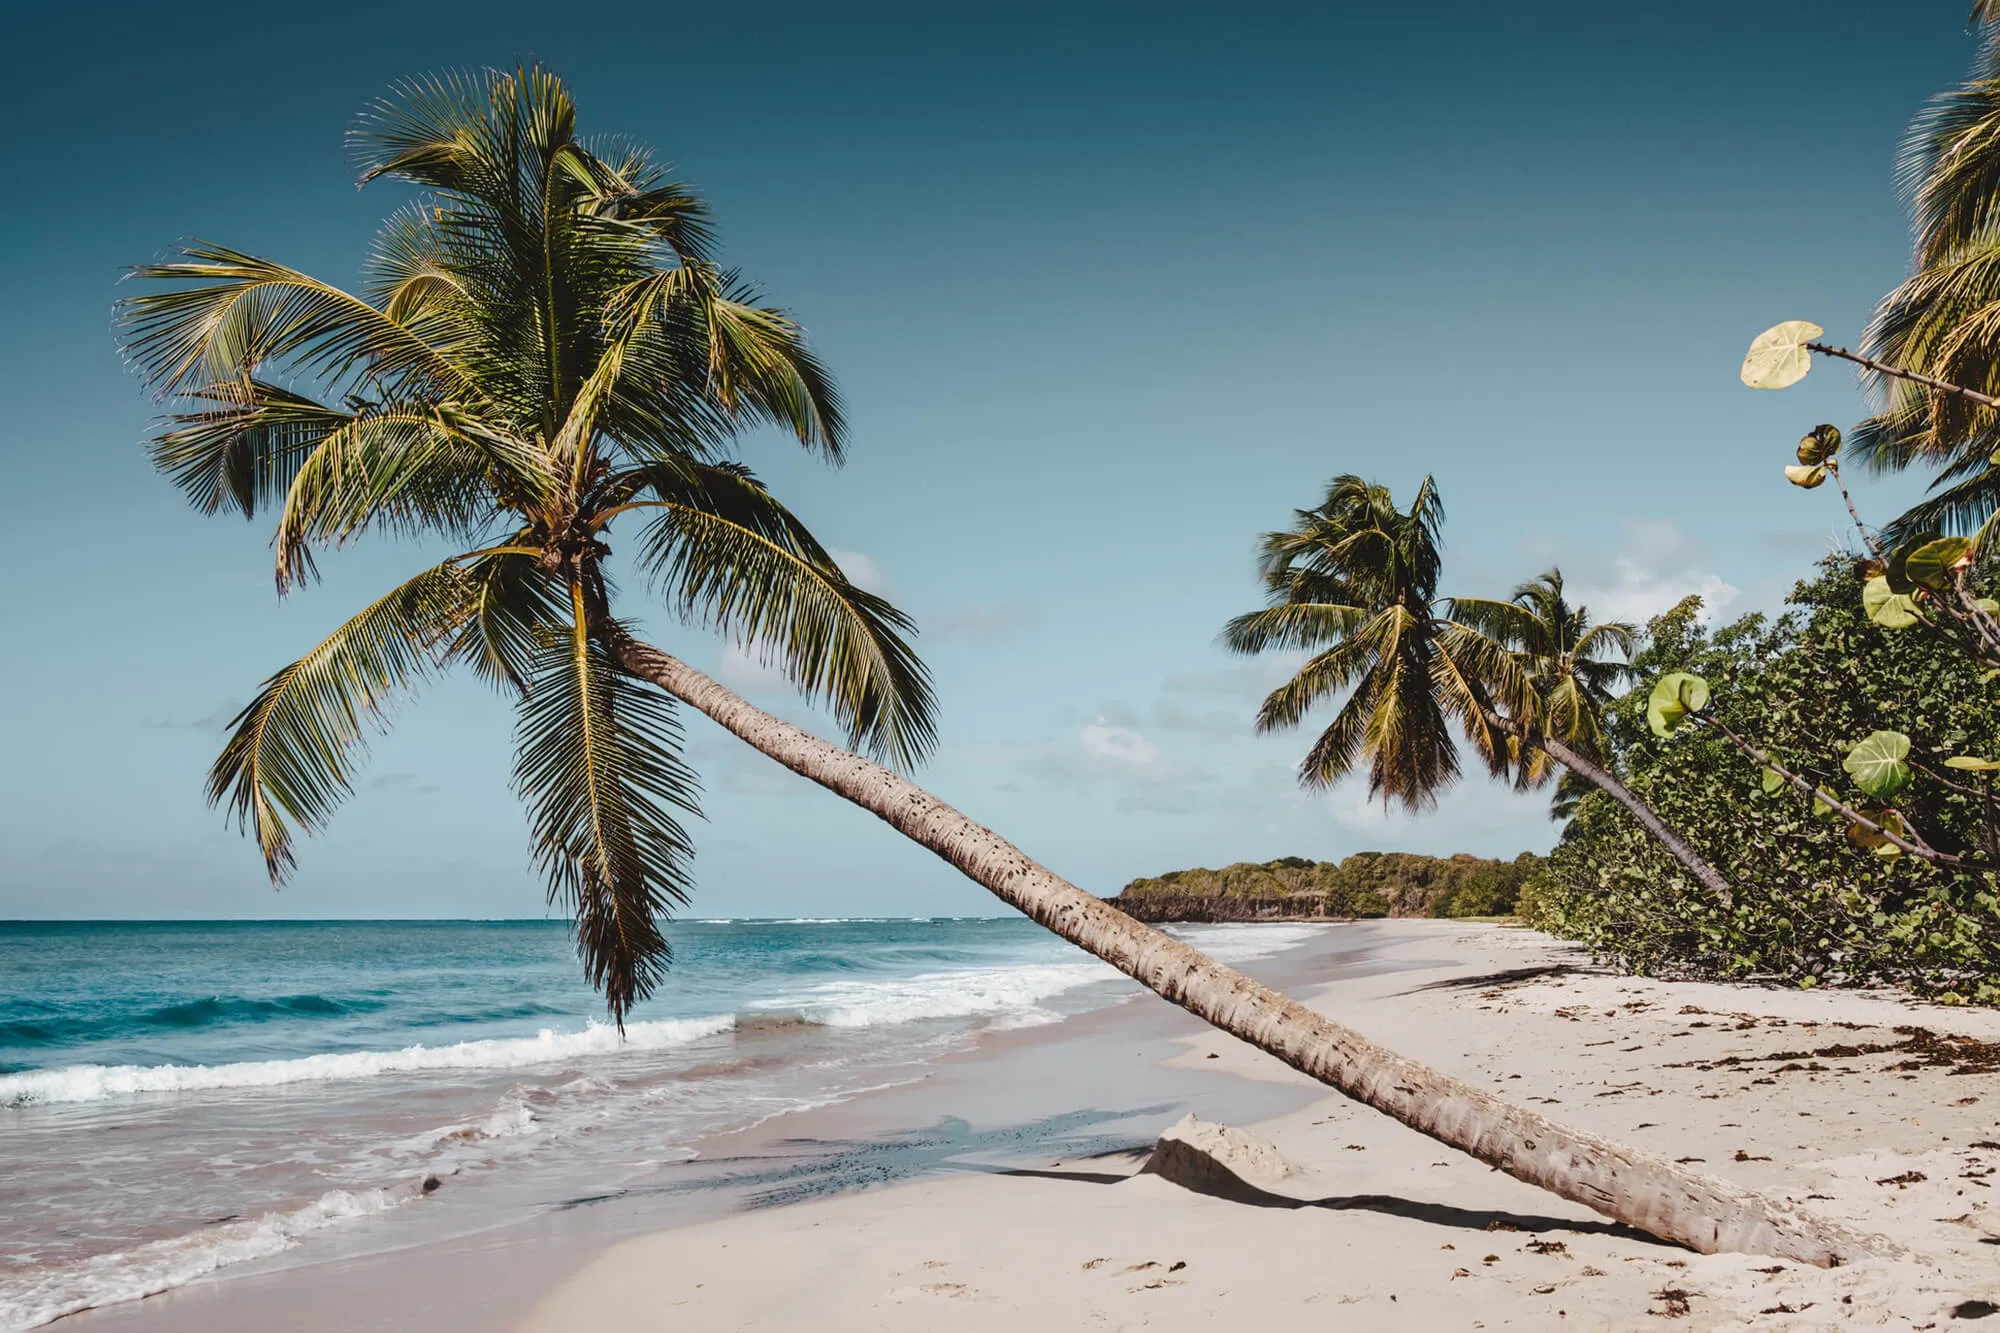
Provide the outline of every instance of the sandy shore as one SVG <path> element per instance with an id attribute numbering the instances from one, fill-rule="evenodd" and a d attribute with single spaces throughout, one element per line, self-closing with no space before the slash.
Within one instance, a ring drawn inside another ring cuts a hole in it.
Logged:
<path id="1" fill-rule="evenodd" d="M 1212 1032 L 1183 1033 L 1170 1065 L 1296 1091 L 1295 1108 L 1254 1127 L 1299 1169 L 1258 1203 L 1225 1202 L 1143 1176 L 1131 1151 L 1033 1162 L 1001 1152 L 985 1165 L 777 1208 L 759 1208 L 622 1242 L 591 1259 L 536 1304 L 519 1327 L 530 1333 L 591 1329 L 1306 1329 L 1942 1328 L 2000 1326 L 2000 1221 L 1988 1179 L 2000 1164 L 2000 1086 L 1986 1041 L 2000 1041 L 2000 1014 L 1916 1005 L 1898 997 L 1665 983 L 1604 975 L 1574 951 L 1526 932 L 1440 921 L 1341 927 L 1342 938 L 1409 965 L 1309 990 L 1301 997 L 1395 1049 L 1486 1084 L 1563 1120 L 1792 1200 L 1892 1241 L 1904 1251 L 1829 1272 L 1747 1256 L 1696 1256 L 1632 1235 L 1313 1086 L 1261 1054 Z M 1918 1024 L 1943 1040 L 1896 1031 Z"/>

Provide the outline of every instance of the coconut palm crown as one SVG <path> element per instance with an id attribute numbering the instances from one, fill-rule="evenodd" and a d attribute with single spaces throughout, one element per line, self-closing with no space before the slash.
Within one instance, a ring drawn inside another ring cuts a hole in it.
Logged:
<path id="1" fill-rule="evenodd" d="M 1512 701 L 1519 700 L 1519 675 L 1500 646 L 1436 615 L 1443 506 L 1431 477 L 1425 477 L 1407 511 L 1398 509 L 1389 489 L 1350 474 L 1334 478 L 1317 508 L 1295 511 L 1293 526 L 1262 537 L 1260 571 L 1270 605 L 1228 621 L 1222 636 L 1229 649 L 1246 654 L 1281 648 L 1315 653 L 1264 701 L 1255 720 L 1260 733 L 1297 726 L 1314 706 L 1346 693 L 1342 706 L 1299 764 L 1300 779 L 1309 789 L 1330 785 L 1368 761 L 1369 794 L 1413 808 L 1429 807 L 1460 772 L 1455 732 L 1462 732 L 1496 776 L 1509 770 L 1509 740 L 1490 721 L 1496 682 Z"/>
<path id="2" fill-rule="evenodd" d="M 661 919 L 689 896 L 691 843 L 681 820 L 697 811 L 698 780 L 683 760 L 675 701 L 624 671 L 607 644 L 622 632 L 606 567 L 613 521 L 633 523 L 632 563 L 683 622 L 716 630 L 780 663 L 800 691 L 830 708 L 855 745 L 898 765 L 919 762 L 934 741 L 933 694 L 899 611 L 853 584 L 814 536 L 733 455 L 746 429 L 775 425 L 837 464 L 845 431 L 837 393 L 796 324 L 715 259 L 708 209 L 642 149 L 579 138 L 575 104 L 553 73 L 529 68 L 411 82 L 368 110 L 349 138 L 363 181 L 400 179 L 420 192 L 384 224 L 355 294 L 277 263 L 201 242 L 135 272 L 148 288 L 120 306 L 124 352 L 169 408 L 149 447 L 154 461 L 201 511 L 272 519 L 279 590 L 311 580 L 319 554 L 366 533 L 447 539 L 462 551 L 383 594 L 266 682 L 238 717 L 209 778 L 209 795 L 255 835 L 274 883 L 293 868 L 293 830 L 321 827 L 348 791 L 364 733 L 397 694 L 446 667 L 465 665 L 518 701 L 516 786 L 530 812 L 533 852 L 552 898 L 572 915 L 584 967 L 618 1021 L 659 982 L 671 958 Z"/>
<path id="3" fill-rule="evenodd" d="M 1592 624 L 1586 607 L 1568 602 L 1560 569 L 1553 569 L 1514 589 L 1508 601 L 1471 598 L 1451 598 L 1450 617 L 1509 648 L 1538 697 L 1538 728 L 1591 760 L 1604 764 L 1609 753 L 1602 719 L 1618 688 L 1635 679 L 1627 660 L 1637 646 L 1637 627 L 1623 622 Z M 1516 771 L 1517 784 L 1524 788 L 1544 785 L 1562 767 L 1545 752 L 1531 746 L 1520 756 Z"/>

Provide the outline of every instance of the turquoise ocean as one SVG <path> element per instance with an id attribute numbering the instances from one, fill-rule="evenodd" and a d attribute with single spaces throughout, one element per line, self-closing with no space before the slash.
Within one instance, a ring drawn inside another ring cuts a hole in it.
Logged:
<path id="1" fill-rule="evenodd" d="M 673 925 L 674 966 L 659 993 L 633 1013 L 623 1036 L 604 1022 L 562 922 L 0 923 L 0 1331 L 35 1327 L 75 1310 L 161 1291 L 247 1261 L 272 1261 L 326 1229 L 379 1226 L 430 1187 L 485 1188 L 503 1215 L 508 1201 L 546 1198 L 581 1180 L 596 1186 L 692 1156 L 699 1138 L 922 1077 L 926 1066 L 994 1029 L 1046 1024 L 1138 995 L 1135 985 L 1022 918 L 895 920 L 685 921 Z M 1245 961 L 1302 943 L 1313 926 L 1193 926 L 1179 932 L 1226 960 Z"/>

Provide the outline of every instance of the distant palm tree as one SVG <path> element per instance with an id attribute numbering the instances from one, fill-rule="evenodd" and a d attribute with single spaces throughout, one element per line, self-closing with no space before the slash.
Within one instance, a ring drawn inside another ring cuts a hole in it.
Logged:
<path id="1" fill-rule="evenodd" d="M 1262 537 L 1261 574 L 1270 606 L 1228 621 L 1222 637 L 1230 649 L 1247 655 L 1276 649 L 1317 650 L 1291 679 L 1266 696 L 1256 718 L 1260 733 L 1294 727 L 1317 704 L 1345 693 L 1345 701 L 1299 765 L 1300 780 L 1310 789 L 1327 786 L 1368 763 L 1369 794 L 1424 809 L 1459 775 L 1457 735 L 1463 733 L 1496 776 L 1508 773 L 1508 738 L 1486 723 L 1488 679 L 1509 669 L 1509 658 L 1436 616 L 1442 505 L 1432 478 L 1424 478 L 1408 511 L 1399 510 L 1388 488 L 1348 474 L 1334 479 L 1319 507 L 1295 512 L 1293 527 Z"/>
<path id="2" fill-rule="evenodd" d="M 1553 569 L 1516 588 L 1507 602 L 1470 598 L 1451 598 L 1450 617 L 1509 647 L 1538 696 L 1537 727 L 1592 763 L 1608 766 L 1609 754 L 1603 711 L 1613 700 L 1616 687 L 1628 684 L 1636 676 L 1627 660 L 1636 647 L 1637 627 L 1621 622 L 1592 625 L 1586 608 L 1568 603 L 1560 570 Z M 1517 782 L 1525 789 L 1545 785 L 1561 766 L 1544 751 L 1531 745 L 1516 766 Z"/>
<path id="3" fill-rule="evenodd" d="M 1291 679 L 1267 695 L 1255 722 L 1260 733 L 1296 726 L 1316 704 L 1346 697 L 1299 767 L 1305 786 L 1320 789 L 1368 764 L 1370 795 L 1426 809 L 1459 774 L 1455 735 L 1462 735 L 1492 774 L 1532 787 L 1548 779 L 1552 760 L 1611 795 L 1705 887 L 1725 903 L 1734 899 L 1727 880 L 1596 757 L 1604 752 L 1599 706 L 1624 666 L 1602 660 L 1606 649 L 1630 644 L 1630 626 L 1591 627 L 1563 598 L 1559 576 L 1522 586 L 1511 602 L 1439 598 L 1441 502 L 1428 476 L 1408 511 L 1398 510 L 1388 489 L 1348 474 L 1334 479 L 1319 507 L 1295 512 L 1293 527 L 1263 537 L 1261 571 L 1270 606 L 1230 620 L 1222 637 L 1234 651 L 1316 650 Z"/>
<path id="4" fill-rule="evenodd" d="M 139 274 L 168 285 L 124 303 L 127 354 L 177 410 L 153 441 L 154 458 L 203 510 L 276 515 L 280 588 L 311 576 L 315 551 L 370 531 L 454 538 L 465 549 L 382 596 L 269 681 L 236 721 L 209 788 L 255 831 L 274 878 L 292 865 L 291 825 L 319 826 L 348 791 L 355 747 L 399 692 L 443 666 L 463 663 L 512 692 L 520 708 L 516 783 L 532 811 L 533 845 L 554 897 L 574 912 L 584 962 L 619 1020 L 658 982 L 669 956 L 658 918 L 687 892 L 688 841 L 677 817 L 694 809 L 695 777 L 682 760 L 674 700 L 693 706 L 771 758 L 882 819 L 1033 919 L 1207 1021 L 1416 1129 L 1521 1178 L 1696 1250 L 1745 1249 L 1827 1264 L 1862 1252 L 1853 1238 L 1729 1184 L 1565 1127 L 1387 1050 L 1087 894 L 894 771 L 761 711 L 679 659 L 637 640 L 614 614 L 607 539 L 617 518 L 643 519 L 635 561 L 682 617 L 774 655 L 801 691 L 830 705 L 855 744 L 897 763 L 920 759 L 934 739 L 931 689 L 892 606 L 857 588 L 798 520 L 724 450 L 743 425 L 772 422 L 834 460 L 843 435 L 836 396 L 795 326 L 711 262 L 706 210 L 636 149 L 605 156 L 575 137 L 575 107 L 552 74 L 528 70 L 412 85 L 371 113 L 354 139 L 368 179 L 397 176 L 429 192 L 385 227 L 362 295 L 352 295 L 271 261 L 204 244 Z"/>

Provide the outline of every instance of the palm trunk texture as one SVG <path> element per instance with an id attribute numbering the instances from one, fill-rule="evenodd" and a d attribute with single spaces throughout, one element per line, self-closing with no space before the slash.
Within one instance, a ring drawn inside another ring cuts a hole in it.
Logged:
<path id="1" fill-rule="evenodd" d="M 607 642 L 625 669 L 697 709 L 768 757 L 872 813 L 954 866 L 1023 914 L 1212 1025 L 1281 1059 L 1288 1065 L 1430 1137 L 1508 1173 L 1640 1230 L 1703 1253 L 1733 1250 L 1831 1267 L 1876 1251 L 1870 1241 L 1725 1181 L 1693 1172 L 1554 1122 L 1389 1051 L 1073 886 L 994 833 L 893 772 L 763 712 L 687 664 L 611 628 Z"/>
<path id="2" fill-rule="evenodd" d="M 1632 815 L 1634 819 L 1726 907 L 1733 907 L 1733 890 L 1729 881 L 1652 810 L 1650 806 L 1612 773 L 1560 741 L 1549 737 L 1526 738 L 1518 724 L 1496 713 L 1487 714 L 1488 723 L 1537 748 L 1612 797 Z"/>

